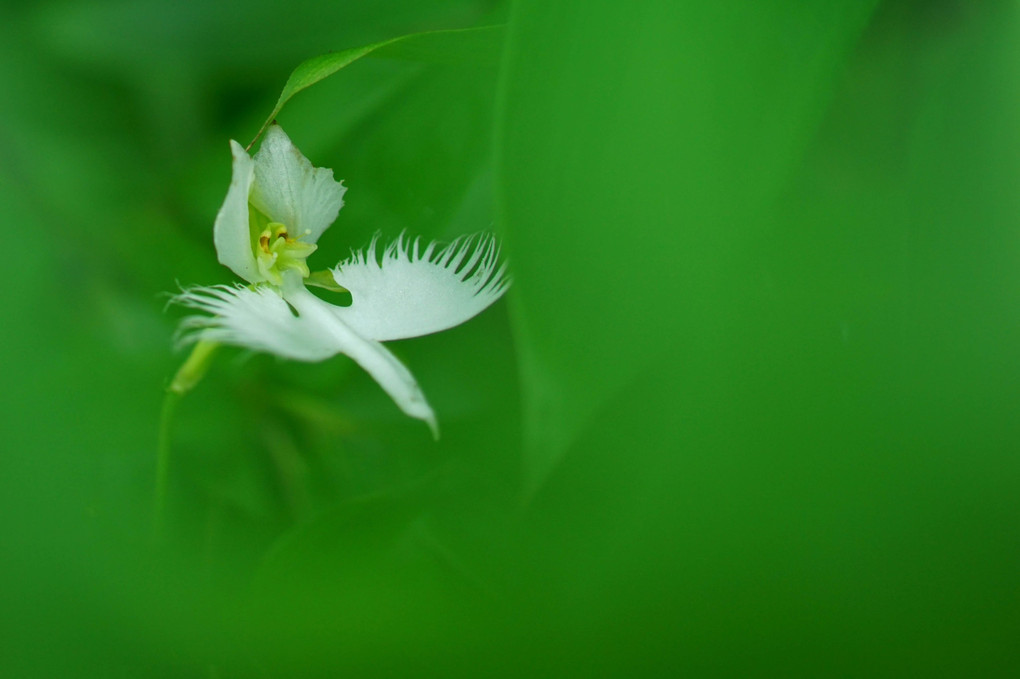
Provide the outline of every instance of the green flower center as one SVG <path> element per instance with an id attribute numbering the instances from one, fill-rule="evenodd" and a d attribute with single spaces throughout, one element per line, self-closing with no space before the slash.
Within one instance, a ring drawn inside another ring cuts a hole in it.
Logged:
<path id="1" fill-rule="evenodd" d="M 303 278 L 308 278 L 310 272 L 305 260 L 318 247 L 314 244 L 305 243 L 300 240 L 304 233 L 293 237 L 288 231 L 287 226 L 279 222 L 267 222 L 261 230 L 257 230 L 256 224 L 252 223 L 253 247 L 256 261 L 259 272 L 266 280 L 275 285 L 282 285 L 283 272 L 290 270 L 298 271 Z"/>

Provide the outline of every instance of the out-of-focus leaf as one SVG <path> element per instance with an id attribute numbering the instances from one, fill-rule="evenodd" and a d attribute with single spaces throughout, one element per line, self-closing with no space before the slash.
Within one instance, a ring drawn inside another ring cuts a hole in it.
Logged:
<path id="1" fill-rule="evenodd" d="M 686 361 L 691 343 L 715 343 L 732 310 L 728 300 L 748 279 L 737 263 L 749 235 L 763 228 L 766 215 L 822 115 L 844 61 L 876 3 L 845 0 L 824 3 L 656 2 L 639 5 L 578 2 L 549 3 L 525 0 L 518 4 L 510 40 L 499 139 L 502 217 L 515 270 L 518 335 L 522 345 L 528 435 L 527 468 L 532 489 L 547 476 L 585 422 L 615 392 L 642 371 Z"/>
<path id="2" fill-rule="evenodd" d="M 727 43 L 727 53 L 701 50 L 703 62 L 676 68 L 688 83 L 700 72 L 711 74 L 693 96 L 669 98 L 662 88 L 634 93 L 659 107 L 607 102 L 608 112 L 538 116 L 570 106 L 548 103 L 556 87 L 574 82 L 567 74 L 531 72 L 530 87 L 508 100 L 507 132 L 517 142 L 503 153 L 521 166 L 503 169 L 515 260 L 520 321 L 530 324 L 525 347 L 544 360 L 526 379 L 546 379 L 568 417 L 592 405 L 569 449 L 531 504 L 528 537 L 542 592 L 535 641 L 557 634 L 556 668 L 584 674 L 739 676 L 762 674 L 805 675 L 992 674 L 1017 662 L 1013 637 L 1020 625 L 1012 584 L 1020 561 L 1015 534 L 1020 356 L 1020 202 L 1017 12 L 1003 4 L 900 2 L 882 8 L 835 79 L 834 97 L 811 88 L 810 105 L 771 99 L 785 73 L 806 85 L 807 52 L 764 54 L 755 64 L 744 58 L 764 42 L 737 30 L 744 18 L 716 24 L 706 38 L 677 31 L 680 43 Z M 737 99 L 718 69 L 738 62 L 762 79 L 738 78 Z M 653 79 L 632 59 L 623 73 L 601 70 L 606 82 Z M 792 3 L 768 3 L 751 10 L 799 20 Z M 547 168 L 531 180 L 519 155 L 529 154 Z M 777 27 L 773 38 L 796 52 L 805 45 Z M 694 117 L 718 103 L 719 124 Z M 523 131 L 542 135 L 547 151 L 531 145 Z M 839 3 L 811 4 L 824 15 Z M 554 411 L 550 431 L 567 420 Z M 589 133 L 575 138 L 569 120 Z M 639 369 L 644 353 L 655 369 Z"/>
<path id="3" fill-rule="evenodd" d="M 499 51 L 503 34 L 502 26 L 490 26 L 477 28 L 435 31 L 406 35 L 358 47 L 312 57 L 298 65 L 290 75 L 271 113 L 249 146 L 251 147 L 294 95 L 330 76 L 352 63 L 371 54 L 375 56 L 415 60 L 434 63 L 494 61 Z"/>

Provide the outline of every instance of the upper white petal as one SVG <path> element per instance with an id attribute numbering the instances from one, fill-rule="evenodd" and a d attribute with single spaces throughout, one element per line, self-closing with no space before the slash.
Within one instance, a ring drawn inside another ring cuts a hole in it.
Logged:
<path id="1" fill-rule="evenodd" d="M 233 157 L 231 182 L 225 199 L 216 217 L 214 228 L 214 242 L 219 262 L 233 270 L 237 275 L 250 282 L 258 282 L 264 279 L 256 265 L 249 226 L 249 194 L 254 177 L 255 163 L 235 140 L 230 142 Z"/>
<path id="2" fill-rule="evenodd" d="M 356 252 L 333 271 L 335 282 L 351 291 L 352 303 L 349 307 L 330 307 L 339 318 L 363 337 L 383 341 L 421 336 L 453 327 L 470 319 L 500 298 L 510 284 L 505 264 L 499 266 L 499 248 L 492 235 L 476 235 L 458 239 L 441 250 L 434 241 L 421 250 L 418 240 L 410 241 L 400 238 L 385 249 L 379 262 L 374 238 L 366 251 Z"/>
<path id="3" fill-rule="evenodd" d="M 301 238 L 308 243 L 314 243 L 336 218 L 342 205 L 346 187 L 334 180 L 332 170 L 327 168 L 314 168 L 311 163 L 293 144 L 282 128 L 275 124 L 270 126 L 255 157 L 254 183 L 249 201 L 272 221 L 280 222 L 287 226 L 292 236 Z"/>

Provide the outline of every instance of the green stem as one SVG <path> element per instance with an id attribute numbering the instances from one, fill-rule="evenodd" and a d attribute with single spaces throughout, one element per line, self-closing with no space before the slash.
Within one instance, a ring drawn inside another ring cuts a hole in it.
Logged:
<path id="1" fill-rule="evenodd" d="M 202 379 L 211 364 L 213 356 L 219 345 L 215 342 L 199 340 L 166 389 L 162 407 L 158 438 L 153 513 L 153 535 L 156 540 L 162 539 L 165 517 L 171 450 L 171 427 L 176 406 L 180 399 Z"/>
<path id="2" fill-rule="evenodd" d="M 171 389 L 167 389 L 164 396 L 160 420 L 156 467 L 156 474 L 154 496 L 153 532 L 154 538 L 158 540 L 162 538 L 165 518 L 165 510 L 169 473 L 169 466 L 171 447 L 171 425 L 176 405 L 183 394 Z"/>
<path id="3" fill-rule="evenodd" d="M 195 345 L 191 353 L 176 374 L 167 389 L 168 391 L 183 395 L 192 389 L 204 376 L 211 364 L 211 360 L 219 344 L 208 340 L 200 340 Z"/>

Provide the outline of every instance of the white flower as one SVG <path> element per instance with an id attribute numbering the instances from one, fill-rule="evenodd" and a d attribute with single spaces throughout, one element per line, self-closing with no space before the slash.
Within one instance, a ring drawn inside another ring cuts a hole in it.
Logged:
<path id="1" fill-rule="evenodd" d="M 499 248 L 491 235 L 461 238 L 441 249 L 434 242 L 421 249 L 419 241 L 400 238 L 384 249 L 380 262 L 374 238 L 366 252 L 356 252 L 329 272 L 335 283 L 351 292 L 352 304 L 345 307 L 329 304 L 305 289 L 310 275 L 305 259 L 316 249 L 316 241 L 338 215 L 346 188 L 334 180 L 331 169 L 314 168 L 278 125 L 272 125 L 253 159 L 237 142 L 232 141 L 233 174 L 229 190 L 215 221 L 214 240 L 219 261 L 252 285 L 194 287 L 177 296 L 174 301 L 207 314 L 189 316 L 180 323 L 181 339 L 186 342 L 200 339 L 244 347 L 302 361 L 320 361 L 343 352 L 368 371 L 404 413 L 427 422 L 435 435 L 438 430 L 435 416 L 410 371 L 379 342 L 420 336 L 451 328 L 475 316 L 498 299 L 509 286 L 505 265 L 498 265 Z"/>

